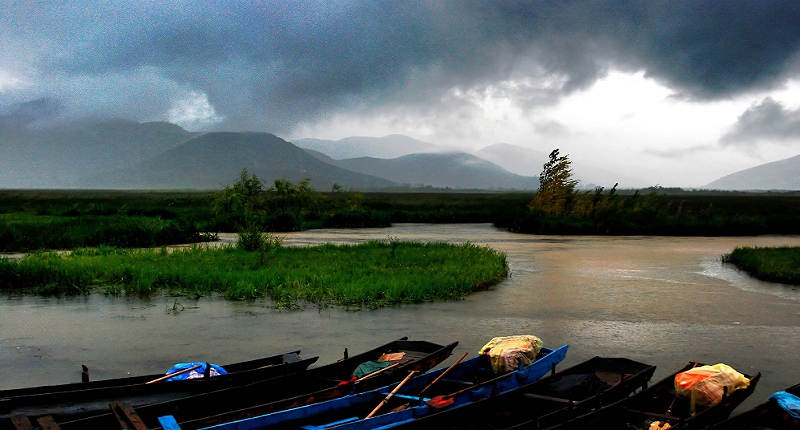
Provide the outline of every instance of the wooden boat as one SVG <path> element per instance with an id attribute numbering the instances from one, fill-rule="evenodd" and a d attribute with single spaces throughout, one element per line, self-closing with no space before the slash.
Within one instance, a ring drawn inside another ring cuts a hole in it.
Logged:
<path id="1" fill-rule="evenodd" d="M 316 361 L 318 357 L 302 359 L 298 351 L 294 351 L 253 360 L 222 365 L 227 374 L 207 378 L 151 383 L 147 383 L 162 378 L 165 374 L 158 374 L 103 380 L 88 382 L 14 389 L 0 391 L 0 430 L 11 416 L 22 414 L 31 417 L 50 415 L 56 420 L 63 421 L 107 412 L 109 401 L 124 401 L 134 405 L 142 405 L 155 402 L 184 397 L 208 391 L 245 384 L 303 371 Z"/>
<path id="2" fill-rule="evenodd" d="M 480 429 L 502 429 L 525 426 L 548 427 L 627 397 L 638 389 L 645 389 L 657 366 L 653 366 L 625 358 L 595 357 L 541 379 L 528 386 L 479 400 L 465 403 L 458 407 L 451 407 L 439 413 L 408 422 L 396 428 Z"/>
<path id="3" fill-rule="evenodd" d="M 800 429 L 800 418 L 795 418 L 788 414 L 778 403 L 775 399 L 771 398 L 749 410 L 728 419 L 712 427 L 713 430 L 741 430 L 772 429 L 781 430 Z M 800 384 L 798 384 L 783 390 L 796 396 L 800 396 Z"/>
<path id="4" fill-rule="evenodd" d="M 676 395 L 675 384 L 675 375 L 704 364 L 691 361 L 684 367 L 648 388 L 632 396 L 549 428 L 562 430 L 571 429 L 616 429 L 623 428 L 648 430 L 657 420 L 661 426 L 668 423 L 670 428 L 691 429 L 702 429 L 726 419 L 734 409 L 751 394 L 758 384 L 761 374 L 745 375 L 750 381 L 747 388 L 739 389 L 725 395 L 720 403 L 703 409 L 699 407 L 693 416 L 690 412 L 690 401 Z M 536 428 L 534 424 L 513 428 Z"/>
<path id="5" fill-rule="evenodd" d="M 340 361 L 309 369 L 304 372 L 249 384 L 195 395 L 179 399 L 151 404 L 134 408 L 138 418 L 148 427 L 152 429 L 160 427 L 158 416 L 171 415 L 191 428 L 228 417 L 237 417 L 232 419 L 263 414 L 262 410 L 275 410 L 334 398 L 387 385 L 400 380 L 411 370 L 422 372 L 431 369 L 451 355 L 458 342 L 445 345 L 424 341 L 410 341 L 405 337 L 352 356 L 345 349 L 345 356 Z M 403 355 L 399 359 L 393 361 L 396 366 L 364 378 L 357 384 L 343 382 L 350 381 L 353 373 L 361 364 L 375 360 L 387 353 Z M 106 403 L 105 414 L 82 419 L 59 423 L 61 430 L 96 428 L 119 428 L 118 418 L 110 412 Z"/>
<path id="6" fill-rule="evenodd" d="M 530 364 L 509 372 L 497 374 L 493 371 L 485 356 L 480 355 L 465 361 L 456 362 L 451 366 L 419 375 L 415 372 L 410 372 L 403 381 L 374 390 L 250 418 L 216 425 L 208 428 L 218 430 L 235 430 L 268 428 L 283 429 L 316 429 L 335 428 L 339 430 L 366 430 L 390 428 L 471 402 L 517 389 L 535 382 L 551 371 L 565 356 L 569 346 L 565 345 L 557 349 L 542 348 L 535 360 Z M 170 415 L 159 418 L 165 429 L 182 429 Z"/>

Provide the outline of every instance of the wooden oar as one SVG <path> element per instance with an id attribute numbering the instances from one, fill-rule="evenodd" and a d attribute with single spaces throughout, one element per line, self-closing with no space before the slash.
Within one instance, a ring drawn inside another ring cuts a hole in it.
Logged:
<path id="1" fill-rule="evenodd" d="M 409 373 L 409 375 L 389 393 L 386 398 L 383 399 L 365 418 L 366 419 L 370 418 L 377 413 L 380 408 L 385 404 L 389 402 L 388 401 L 403 385 L 415 375 L 418 371 L 414 370 Z"/>
<path id="2" fill-rule="evenodd" d="M 175 372 L 153 380 L 148 382 L 146 382 L 146 384 L 150 384 L 160 382 L 170 378 L 176 376 L 195 370 L 203 366 L 204 365 L 200 364 L 192 367 Z"/>
<path id="3" fill-rule="evenodd" d="M 446 375 L 459 363 L 469 354 L 466 351 L 461 357 L 450 366 L 436 378 L 427 386 L 422 390 L 420 391 L 419 395 L 422 396 L 422 394 Z"/>

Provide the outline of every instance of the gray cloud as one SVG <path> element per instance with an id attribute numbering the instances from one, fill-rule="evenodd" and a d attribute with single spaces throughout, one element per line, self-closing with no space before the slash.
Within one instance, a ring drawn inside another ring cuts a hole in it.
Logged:
<path id="1" fill-rule="evenodd" d="M 787 109 L 779 102 L 767 97 L 759 103 L 754 104 L 743 113 L 739 117 L 732 129 L 721 138 L 720 142 L 725 145 L 751 145 L 762 141 L 783 142 L 791 142 L 800 140 L 800 109 Z"/>
<path id="2" fill-rule="evenodd" d="M 800 46 L 800 3 L 793 0 L 761 2 L 739 0 L 683 2 L 667 0 L 640 2 L 458 1 L 405 1 L 339 2 L 275 1 L 179 3 L 143 2 L 73 2 L 63 1 L 31 6 L 26 1 L 9 4 L 0 18 L 0 38 L 8 54 L 0 54 L 0 69 L 10 63 L 31 85 L 18 91 L 29 99 L 58 98 L 74 117 L 86 111 L 109 112 L 143 121 L 159 111 L 165 120 L 171 103 L 191 92 L 203 92 L 222 120 L 216 127 L 284 132 L 302 121 L 311 121 L 341 107 L 366 112 L 385 110 L 388 105 L 435 110 L 453 89 L 481 91 L 502 81 L 527 80 L 535 84 L 518 90 L 521 105 L 533 107 L 557 101 L 559 97 L 591 85 L 611 68 L 642 70 L 689 99 L 718 99 L 783 83 Z M 64 88 L 78 82 L 98 83 L 76 91 Z"/>

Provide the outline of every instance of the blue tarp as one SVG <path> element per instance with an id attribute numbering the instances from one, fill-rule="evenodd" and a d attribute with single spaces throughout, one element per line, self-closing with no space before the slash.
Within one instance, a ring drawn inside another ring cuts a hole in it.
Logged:
<path id="1" fill-rule="evenodd" d="M 800 397 L 784 391 L 778 391 L 768 398 L 771 399 L 775 399 L 780 406 L 790 415 L 795 418 L 800 418 Z"/>
<path id="2" fill-rule="evenodd" d="M 176 381 L 180 380 L 202 378 L 204 375 L 206 368 L 206 364 L 211 365 L 210 376 L 215 376 L 227 374 L 227 372 L 219 365 L 202 362 L 191 362 L 189 363 L 178 363 L 167 371 L 164 375 L 167 375 L 199 365 L 202 366 L 197 369 L 167 379 L 167 381 Z"/>

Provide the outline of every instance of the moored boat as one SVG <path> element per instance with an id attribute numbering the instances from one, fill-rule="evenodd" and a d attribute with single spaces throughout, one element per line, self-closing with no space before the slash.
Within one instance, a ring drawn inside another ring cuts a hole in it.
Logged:
<path id="1" fill-rule="evenodd" d="M 761 374 L 741 375 L 748 380 L 747 386 L 730 392 L 724 388 L 721 398 L 717 403 L 704 407 L 693 404 L 692 400 L 679 394 L 676 389 L 676 376 L 704 364 L 691 361 L 684 367 L 654 384 L 647 389 L 624 399 L 548 428 L 561 430 L 572 429 L 617 429 L 621 428 L 649 430 L 656 429 L 702 429 L 726 419 L 756 388 Z M 533 423 L 513 428 L 537 428 Z"/>
<path id="2" fill-rule="evenodd" d="M 450 408 L 437 414 L 408 422 L 397 428 L 478 429 L 492 429 L 496 430 L 529 425 L 548 427 L 627 397 L 636 390 L 645 388 L 657 367 L 625 358 L 595 357 L 538 380 L 532 384 L 472 402 L 466 402 L 459 407 Z"/>
<path id="3" fill-rule="evenodd" d="M 189 428 L 211 425 L 215 422 L 253 416 L 298 405 L 313 403 L 379 387 L 400 380 L 410 371 L 424 372 L 434 367 L 451 355 L 458 342 L 445 345 L 424 341 L 411 341 L 405 337 L 384 344 L 370 350 L 354 355 L 347 353 L 341 360 L 311 369 L 304 372 L 236 387 L 204 393 L 170 401 L 156 403 L 134 408 L 138 418 L 150 429 L 160 428 L 158 417 L 170 414 Z M 59 422 L 62 430 L 94 428 L 120 428 L 116 415 L 108 412 L 102 415 L 66 422 Z M 388 366 L 361 377 L 358 383 L 352 380 L 353 373 L 366 363 L 374 365 L 376 361 L 385 362 Z"/>
<path id="4" fill-rule="evenodd" d="M 222 365 L 227 374 L 194 379 L 186 379 L 174 381 L 162 381 L 164 374 L 155 374 L 78 383 L 12 389 L 0 391 L 0 429 L 7 428 L 7 420 L 12 416 L 21 414 L 32 418 L 48 415 L 59 421 L 65 421 L 107 412 L 109 401 L 124 401 L 136 406 L 155 402 L 184 397 L 199 393 L 245 384 L 303 371 L 316 361 L 318 357 L 302 359 L 298 350 L 258 359 Z"/>
<path id="5" fill-rule="evenodd" d="M 392 428 L 436 413 L 531 384 L 553 370 L 556 365 L 564 359 L 569 346 L 565 345 L 556 349 L 542 348 L 531 363 L 506 372 L 496 373 L 483 354 L 470 359 L 454 363 L 451 367 L 438 369 L 421 375 L 411 372 L 401 382 L 374 390 L 255 417 L 220 424 L 207 428 L 218 430 L 233 430 L 271 428 L 281 429 L 296 428 L 314 429 L 333 428 L 340 430 L 358 429 L 362 430 Z M 170 415 L 160 418 L 165 428 L 180 429 Z"/>

